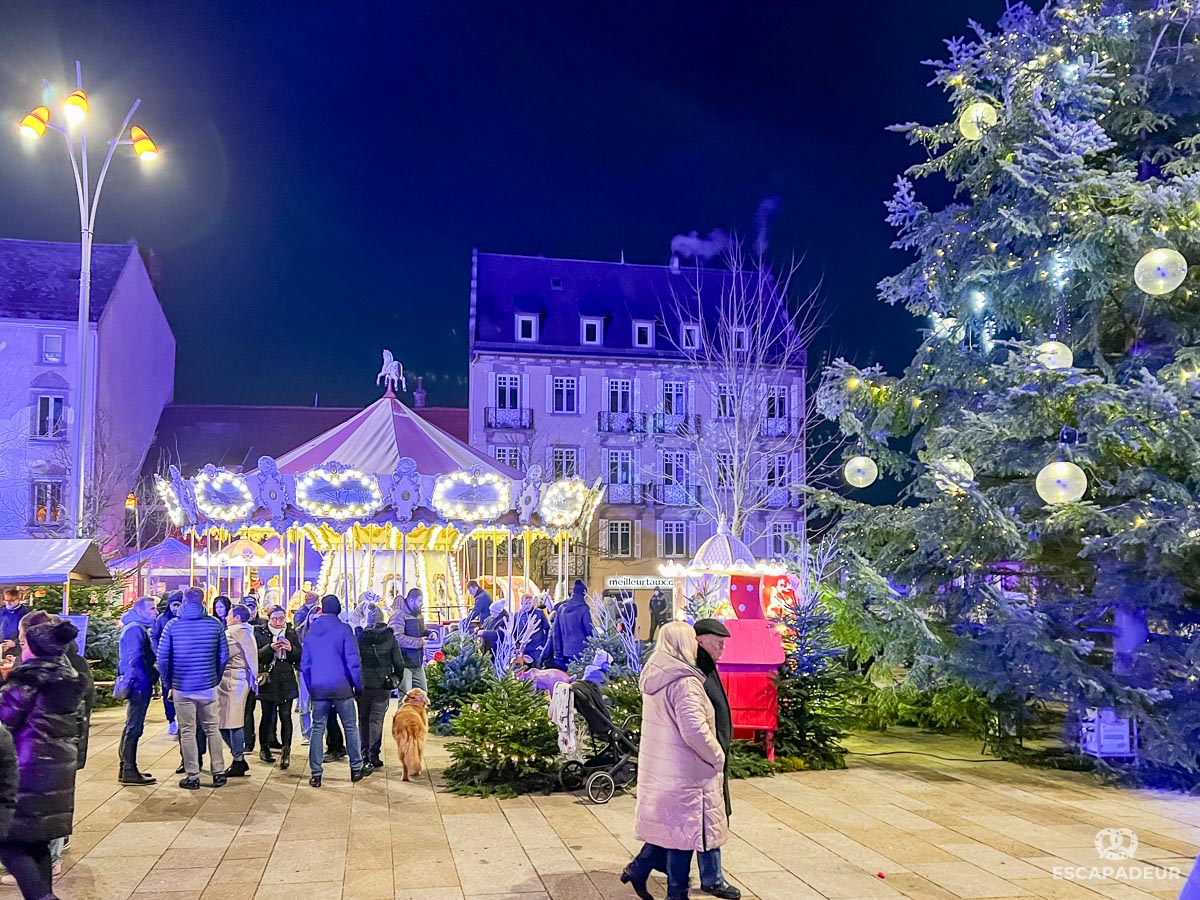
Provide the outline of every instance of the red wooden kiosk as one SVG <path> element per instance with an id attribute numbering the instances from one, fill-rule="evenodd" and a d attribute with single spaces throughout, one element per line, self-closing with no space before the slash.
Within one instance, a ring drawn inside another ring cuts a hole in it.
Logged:
<path id="1" fill-rule="evenodd" d="M 724 621 L 731 636 L 727 641 L 718 670 L 729 700 L 735 737 L 752 739 L 765 731 L 767 759 L 774 761 L 774 734 L 778 726 L 778 694 L 772 679 L 785 659 L 781 636 L 771 621 L 763 618 L 741 618 Z"/>

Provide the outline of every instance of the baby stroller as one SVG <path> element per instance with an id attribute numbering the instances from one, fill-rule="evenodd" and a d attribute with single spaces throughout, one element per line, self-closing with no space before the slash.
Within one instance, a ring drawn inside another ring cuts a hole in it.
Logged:
<path id="1" fill-rule="evenodd" d="M 571 685 L 576 709 L 585 720 L 591 737 L 592 754 L 581 760 L 568 760 L 560 769 L 559 780 L 563 790 L 572 791 L 584 788 L 589 799 L 596 804 L 606 804 L 619 788 L 624 788 L 636 780 L 637 772 L 638 734 L 616 725 L 611 718 L 599 687 L 590 681 L 577 681 Z"/>

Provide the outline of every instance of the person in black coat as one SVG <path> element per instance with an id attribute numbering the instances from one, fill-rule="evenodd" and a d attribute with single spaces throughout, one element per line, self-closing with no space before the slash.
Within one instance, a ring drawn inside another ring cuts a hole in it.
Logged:
<path id="1" fill-rule="evenodd" d="M 671 619 L 668 601 L 661 589 L 655 588 L 649 600 L 650 626 L 648 641 L 654 641 L 658 630 Z"/>
<path id="2" fill-rule="evenodd" d="M 363 686 L 357 699 L 360 739 L 364 759 L 376 768 L 382 768 L 381 752 L 384 724 L 392 693 L 403 681 L 405 661 L 396 637 L 377 605 L 371 604 L 365 615 L 366 626 L 358 638 Z"/>
<path id="3" fill-rule="evenodd" d="M 70 621 L 54 621 L 30 626 L 23 637 L 22 663 L 15 667 L 0 690 L 0 722 L 11 732 L 17 756 L 19 775 L 15 809 L 7 836 L 0 844 L 0 861 L 19 884 L 23 897 L 34 900 L 53 896 L 50 847 L 51 840 L 71 834 L 72 829 L 80 715 L 85 683 L 66 658 L 66 649 L 79 632 Z"/>
<path id="4" fill-rule="evenodd" d="M 726 815 L 730 815 L 732 811 L 729 789 L 729 757 L 733 734 L 730 704 L 716 666 L 722 655 L 730 633 L 721 620 L 710 618 L 696 620 L 694 625 L 698 645 L 696 665 L 705 677 L 704 689 L 714 710 L 716 737 L 724 753 L 726 762 L 723 777 L 723 790 Z M 697 852 L 697 859 L 702 890 L 711 895 L 728 900 L 738 900 L 741 892 L 725 880 L 722 869 L 720 847 L 712 850 Z"/>
<path id="5" fill-rule="evenodd" d="M 276 735 L 276 722 L 279 722 L 280 755 L 279 760 L 281 770 L 290 767 L 291 744 L 293 735 L 292 704 L 299 696 L 298 673 L 302 654 L 301 643 L 293 626 L 287 622 L 286 610 L 281 606 L 272 607 L 267 623 L 255 629 L 255 636 L 259 651 L 259 673 L 263 681 L 259 689 L 259 700 L 262 706 L 259 739 L 261 760 L 268 764 L 276 762 L 270 749 Z"/>

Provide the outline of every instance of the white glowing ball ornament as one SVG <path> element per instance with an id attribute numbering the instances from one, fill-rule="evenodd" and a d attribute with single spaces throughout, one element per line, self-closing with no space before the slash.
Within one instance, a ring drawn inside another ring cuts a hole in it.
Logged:
<path id="1" fill-rule="evenodd" d="M 936 461 L 942 471 L 935 470 L 934 477 L 935 485 L 941 490 L 948 493 L 961 493 L 974 479 L 974 469 L 964 460 L 953 457 L 945 457 Z"/>
<path id="2" fill-rule="evenodd" d="M 1058 370 L 1071 368 L 1073 364 L 1073 354 L 1070 348 L 1061 342 L 1052 340 L 1040 344 L 1036 349 L 1036 356 L 1038 363 L 1047 369 Z"/>
<path id="3" fill-rule="evenodd" d="M 1087 476 L 1078 465 L 1068 461 L 1057 461 L 1042 468 L 1036 477 L 1035 486 L 1038 494 L 1048 504 L 1054 505 L 1075 502 L 1082 498 L 1087 488 Z"/>
<path id="4" fill-rule="evenodd" d="M 843 469 L 843 474 L 846 482 L 856 488 L 864 488 L 869 486 L 877 480 L 878 474 L 878 468 L 876 463 L 868 457 L 860 455 L 850 458 L 846 463 Z"/>
<path id="5" fill-rule="evenodd" d="M 1134 279 L 1136 286 L 1148 294 L 1156 296 L 1170 293 L 1181 285 L 1187 274 L 1187 260 L 1177 251 L 1170 248 L 1158 248 L 1147 253 L 1135 264 Z"/>
<path id="6" fill-rule="evenodd" d="M 998 123 L 998 113 L 995 107 L 986 102 L 979 101 L 969 105 L 960 116 L 958 122 L 959 131 L 965 139 L 973 141 L 980 140 L 986 130 Z"/>

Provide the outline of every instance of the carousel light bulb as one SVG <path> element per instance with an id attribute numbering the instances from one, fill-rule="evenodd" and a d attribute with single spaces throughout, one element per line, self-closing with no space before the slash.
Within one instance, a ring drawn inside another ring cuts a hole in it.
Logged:
<path id="1" fill-rule="evenodd" d="M 1073 364 L 1073 354 L 1070 348 L 1065 344 L 1055 340 L 1041 343 L 1036 349 L 1036 358 L 1039 364 L 1049 370 L 1059 370 L 1071 368 Z"/>
<path id="2" fill-rule="evenodd" d="M 1147 253 L 1135 264 L 1134 279 L 1136 286 L 1146 293 L 1155 296 L 1163 295 L 1172 292 L 1181 285 L 1187 273 L 1187 261 L 1179 252 L 1171 248 L 1158 248 Z"/>
<path id="3" fill-rule="evenodd" d="M 989 103 L 982 101 L 977 101 L 967 106 L 958 119 L 958 128 L 963 137 L 968 140 L 975 141 L 980 139 L 986 130 L 997 124 L 999 116 L 996 108 Z"/>
<path id="4" fill-rule="evenodd" d="M 859 455 L 851 458 L 847 461 L 843 469 L 843 475 L 846 482 L 856 488 L 865 488 L 875 482 L 878 476 L 878 466 L 870 457 Z"/>
<path id="5" fill-rule="evenodd" d="M 1079 466 L 1072 462 L 1062 460 L 1049 464 L 1042 468 L 1036 477 L 1035 484 L 1038 495 L 1048 504 L 1054 505 L 1075 502 L 1081 499 L 1086 491 L 1088 482 L 1085 472 Z"/>
<path id="6" fill-rule="evenodd" d="M 944 457 L 936 461 L 943 471 L 935 471 L 934 476 L 935 485 L 945 493 L 960 493 L 964 491 L 966 485 L 974 480 L 974 472 L 972 467 L 964 460 L 954 457 Z"/>

